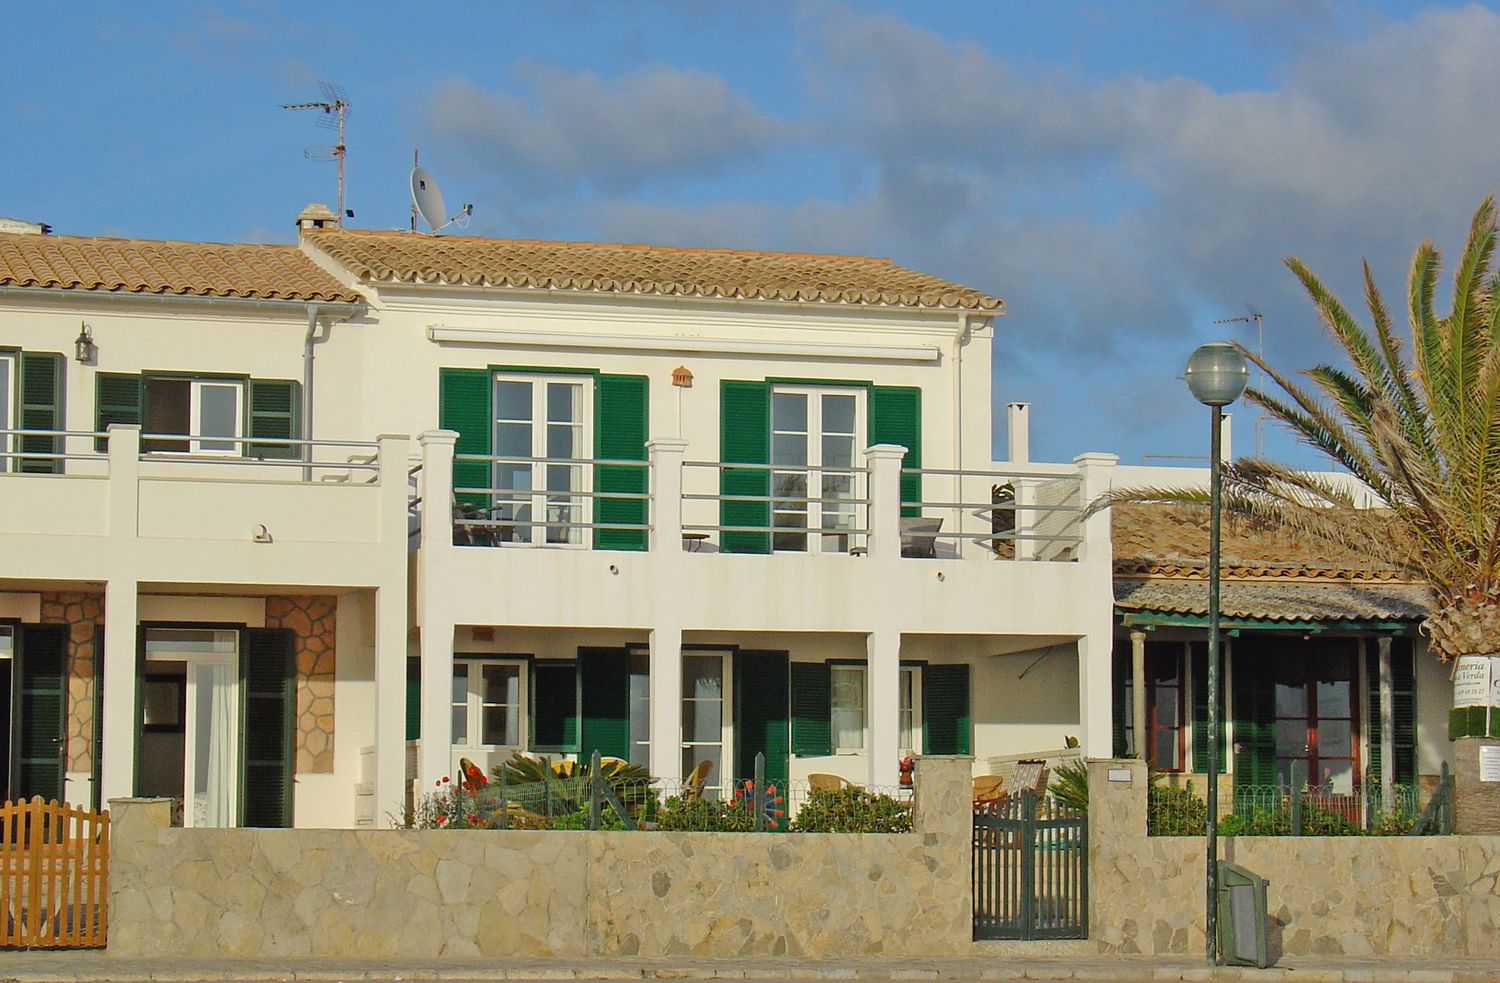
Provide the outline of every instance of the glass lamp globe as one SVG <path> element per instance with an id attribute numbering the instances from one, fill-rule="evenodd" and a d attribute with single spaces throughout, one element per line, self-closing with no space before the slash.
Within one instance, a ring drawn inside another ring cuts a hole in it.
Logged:
<path id="1" fill-rule="evenodd" d="M 1223 342 L 1212 342 L 1199 347 L 1190 357 L 1186 365 L 1185 378 L 1190 391 L 1197 400 L 1208 406 L 1223 406 L 1232 403 L 1244 392 L 1248 379 L 1248 365 L 1243 355 L 1230 344 Z"/>

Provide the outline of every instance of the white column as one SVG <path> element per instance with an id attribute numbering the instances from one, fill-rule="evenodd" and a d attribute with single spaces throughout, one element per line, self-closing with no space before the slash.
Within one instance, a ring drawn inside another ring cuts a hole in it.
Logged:
<path id="1" fill-rule="evenodd" d="M 890 444 L 879 444 L 866 448 L 864 453 L 868 472 L 868 493 L 869 503 L 867 515 L 868 534 L 867 543 L 868 556 L 875 560 L 896 559 L 900 557 L 901 463 L 907 448 Z"/>
<path id="2" fill-rule="evenodd" d="M 872 787 L 895 787 L 899 782 L 899 702 L 900 632 L 890 628 L 882 628 L 867 634 L 866 673 L 867 707 L 867 726 L 870 737 L 868 783 Z"/>
<path id="3" fill-rule="evenodd" d="M 1130 636 L 1132 657 L 1132 727 L 1135 752 L 1143 760 L 1149 761 L 1151 757 L 1150 750 L 1147 746 L 1146 724 L 1147 720 L 1146 703 L 1145 648 L 1146 633 L 1141 629 L 1131 630 Z"/>
<path id="4" fill-rule="evenodd" d="M 683 512 L 682 489 L 683 459 L 688 442 L 680 438 L 656 438 L 646 443 L 651 475 L 651 530 L 649 545 L 651 551 L 683 551 Z"/>
<path id="5" fill-rule="evenodd" d="M 1394 783 L 1394 684 L 1391 660 L 1391 639 L 1388 635 L 1377 638 L 1379 682 L 1381 765 L 1380 782 L 1388 790 Z"/>
<path id="6" fill-rule="evenodd" d="M 101 732 L 103 736 L 100 769 L 101 800 L 134 796 L 135 760 L 134 746 L 137 682 L 137 580 L 136 557 L 139 486 L 140 427 L 133 425 L 110 425 L 108 443 L 109 473 L 109 552 L 104 604 L 105 625 Z"/>
<path id="7" fill-rule="evenodd" d="M 670 787 L 682 779 L 682 733 L 681 726 L 682 704 L 682 630 L 676 626 L 657 626 L 649 634 L 649 703 L 650 773 L 660 778 Z"/>
<path id="8" fill-rule="evenodd" d="M 404 435 L 382 435 L 378 438 L 381 488 L 381 572 L 375 598 L 375 718 L 372 738 L 375 749 L 374 798 L 376 823 L 385 826 L 391 816 L 400 816 L 405 798 L 405 720 L 407 597 L 407 565 L 408 437 Z"/>
<path id="9" fill-rule="evenodd" d="M 1113 611 L 1112 555 L 1109 510 L 1104 510 L 1083 522 L 1082 537 L 1077 565 L 1089 603 L 1079 605 L 1083 620 L 1083 635 L 1078 642 L 1079 672 L 1079 708 L 1083 734 L 1081 744 L 1084 757 L 1104 758 L 1112 756 L 1112 738 L 1110 688 L 1112 675 Z M 1073 459 L 1080 472 L 1080 502 L 1086 505 L 1105 493 L 1110 487 L 1117 455 L 1088 452 Z"/>
<path id="10" fill-rule="evenodd" d="M 452 740 L 450 712 L 453 665 L 454 617 L 447 599 L 458 586 L 448 581 L 453 578 L 452 559 L 453 499 L 452 469 L 456 432 L 438 430 L 422 434 L 421 519 L 418 602 L 420 613 L 420 744 L 418 771 L 419 790 L 431 788 L 438 779 L 449 773 Z"/>

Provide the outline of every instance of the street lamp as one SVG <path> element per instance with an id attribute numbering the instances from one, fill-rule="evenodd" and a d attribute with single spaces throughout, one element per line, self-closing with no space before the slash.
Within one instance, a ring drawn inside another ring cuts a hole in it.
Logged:
<path id="1" fill-rule="evenodd" d="M 1221 445 L 1222 407 L 1236 400 L 1244 391 L 1248 377 L 1248 368 L 1242 353 L 1225 342 L 1212 342 L 1199 347 L 1189 358 L 1185 373 L 1186 382 L 1194 397 L 1212 409 L 1210 472 L 1211 477 L 1208 617 L 1209 629 L 1207 668 L 1208 734 L 1207 790 L 1206 951 L 1209 964 L 1217 963 L 1217 769 L 1219 753 L 1219 639 L 1221 488 Z"/>

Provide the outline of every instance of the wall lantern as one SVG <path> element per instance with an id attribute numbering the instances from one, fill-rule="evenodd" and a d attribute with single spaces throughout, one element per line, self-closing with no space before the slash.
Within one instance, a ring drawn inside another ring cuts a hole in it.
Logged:
<path id="1" fill-rule="evenodd" d="M 680 366 L 673 370 L 672 377 L 672 385 L 683 388 L 691 388 L 693 381 L 693 374 L 684 366 Z"/>
<path id="2" fill-rule="evenodd" d="M 81 326 L 80 334 L 75 340 L 75 358 L 81 363 L 88 363 L 94 360 L 97 350 L 92 337 L 90 326 L 85 321 Z"/>

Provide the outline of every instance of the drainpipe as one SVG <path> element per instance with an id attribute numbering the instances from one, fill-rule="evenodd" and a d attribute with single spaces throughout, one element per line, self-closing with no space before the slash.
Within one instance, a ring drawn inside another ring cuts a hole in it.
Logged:
<path id="1" fill-rule="evenodd" d="M 317 339 L 318 321 L 320 307 L 316 304 L 307 304 L 307 328 L 304 339 L 301 413 L 302 419 L 302 439 L 311 440 L 313 432 L 314 347 L 317 341 L 326 339 L 326 333 L 323 339 Z M 310 444 L 303 444 L 301 456 L 304 463 L 302 477 L 304 482 L 310 482 L 312 477 L 312 448 Z"/>

